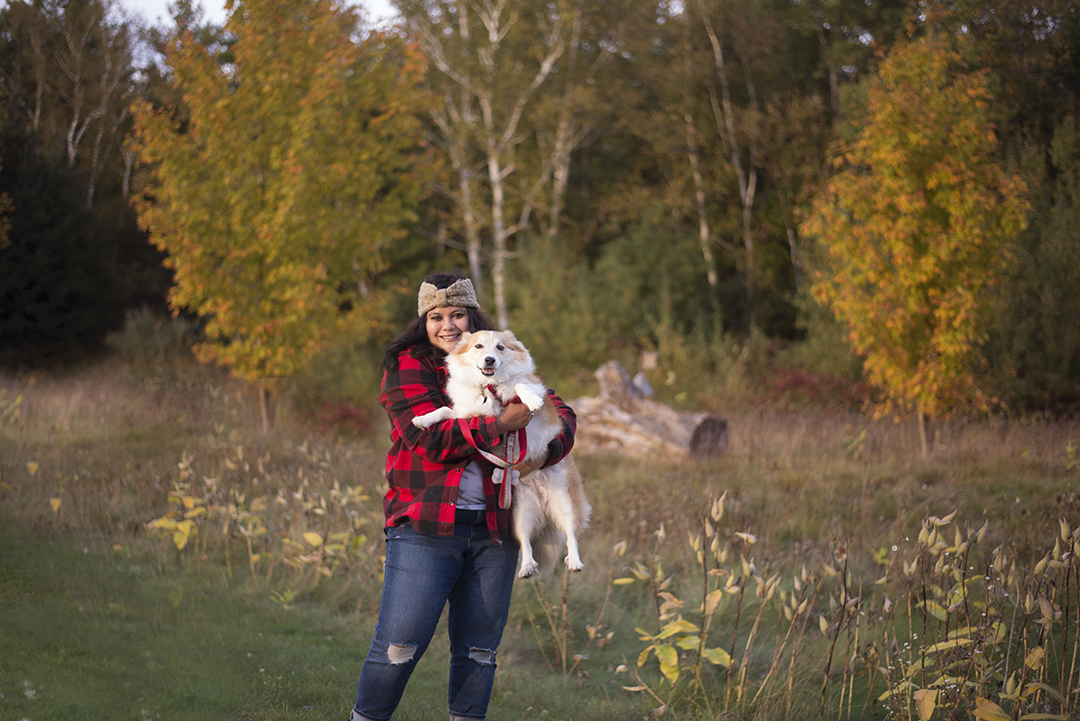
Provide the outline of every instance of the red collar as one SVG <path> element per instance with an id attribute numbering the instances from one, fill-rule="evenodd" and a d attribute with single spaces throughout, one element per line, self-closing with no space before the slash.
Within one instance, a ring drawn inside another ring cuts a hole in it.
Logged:
<path id="1" fill-rule="evenodd" d="M 508 401 L 504 402 L 501 401 L 497 392 L 497 388 L 492 384 L 486 385 L 486 390 L 491 393 L 492 399 L 499 400 L 503 407 L 515 402 L 520 402 L 520 399 L 516 396 Z"/>

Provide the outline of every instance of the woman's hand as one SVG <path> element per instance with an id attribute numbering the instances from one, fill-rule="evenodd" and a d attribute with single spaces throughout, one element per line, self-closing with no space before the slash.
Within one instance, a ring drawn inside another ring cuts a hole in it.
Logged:
<path id="1" fill-rule="evenodd" d="M 509 404 L 504 410 L 503 414 L 496 419 L 496 429 L 499 434 L 505 433 L 509 431 L 518 430 L 525 427 L 531 419 L 533 414 L 525 404 L 519 402 Z"/>

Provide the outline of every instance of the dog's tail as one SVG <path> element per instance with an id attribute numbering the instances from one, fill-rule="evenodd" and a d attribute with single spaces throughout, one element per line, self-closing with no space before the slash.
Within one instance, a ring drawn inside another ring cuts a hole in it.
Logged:
<path id="1" fill-rule="evenodd" d="M 554 572 L 560 565 L 562 553 L 566 545 L 566 538 L 562 532 L 558 530 L 552 525 L 547 525 L 538 538 L 533 539 L 533 553 L 538 566 L 538 576 L 546 576 Z"/>

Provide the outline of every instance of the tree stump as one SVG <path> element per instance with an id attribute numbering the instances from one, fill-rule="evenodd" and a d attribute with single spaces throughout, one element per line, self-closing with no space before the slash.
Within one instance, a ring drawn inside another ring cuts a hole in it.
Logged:
<path id="1" fill-rule="evenodd" d="M 577 414 L 578 426 L 574 447 L 593 452 L 613 452 L 633 457 L 646 458 L 661 454 L 672 454 L 683 457 L 696 458 L 719 457 L 726 449 L 729 442 L 727 421 L 709 413 L 678 411 L 647 397 L 632 381 L 627 371 L 616 361 L 608 361 L 595 372 L 600 385 L 600 395 L 596 397 L 582 397 L 569 403 Z"/>

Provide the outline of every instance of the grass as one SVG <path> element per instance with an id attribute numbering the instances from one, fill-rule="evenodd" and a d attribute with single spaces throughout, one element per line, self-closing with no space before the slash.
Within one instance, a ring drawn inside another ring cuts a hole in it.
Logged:
<path id="1" fill-rule="evenodd" d="M 284 720 L 347 717 L 358 672 L 375 624 L 370 613 L 340 613 L 324 604 L 309 602 L 282 603 L 279 596 L 258 592 L 248 579 L 229 580 L 216 568 L 179 569 L 140 562 L 125 548 L 94 550 L 74 544 L 70 538 L 28 535 L 5 523 L 0 533 L 0 638 L 4 638 L 4 653 L 0 657 L 0 705 L 5 719 L 167 719 L 199 721 L 205 719 Z M 518 618 L 500 658 L 504 668 L 491 705 L 492 718 L 636 718 L 626 698 L 584 697 L 544 668 L 542 658 L 528 650 L 533 637 L 527 618 Z M 397 717 L 422 721 L 445 720 L 445 674 L 449 663 L 443 627 L 418 668 Z"/>
<path id="2" fill-rule="evenodd" d="M 639 719 L 649 713 L 687 721 L 732 713 L 741 718 L 916 718 L 915 694 L 937 693 L 935 718 L 991 701 L 1018 717 L 1035 712 L 1057 717 L 1074 708 L 1080 567 L 1072 546 L 1080 520 L 1078 424 L 1029 421 L 958 422 L 939 425 L 935 456 L 923 462 L 914 426 L 838 410 L 770 408 L 742 404 L 725 413 L 733 433 L 726 456 L 703 463 L 576 454 L 595 512 L 583 545 L 586 572 L 567 581 L 517 583 L 491 711 L 491 718 Z M 211 369 L 190 365 L 137 366 L 114 362 L 68 374 L 0 377 L 0 613 L 2 718 L 302 719 L 345 717 L 374 622 L 380 589 L 383 426 L 361 435 L 313 432 L 312 416 L 283 403 L 276 430 L 262 433 L 253 391 Z M 397 719 L 445 719 L 446 647 L 443 633 L 419 665 Z M 1032 667 L 1024 661 L 1041 651 L 1048 661 Z"/>
<path id="3" fill-rule="evenodd" d="M 363 623 L 349 623 L 317 606 L 284 610 L 267 597 L 236 588 L 210 572 L 185 573 L 140 562 L 123 549 L 91 552 L 66 540 L 35 538 L 6 525 L 0 539 L 0 622 L 5 652 L 0 658 L 0 691 L 5 719 L 293 719 L 338 716 L 353 676 L 358 652 L 371 628 Z"/>

